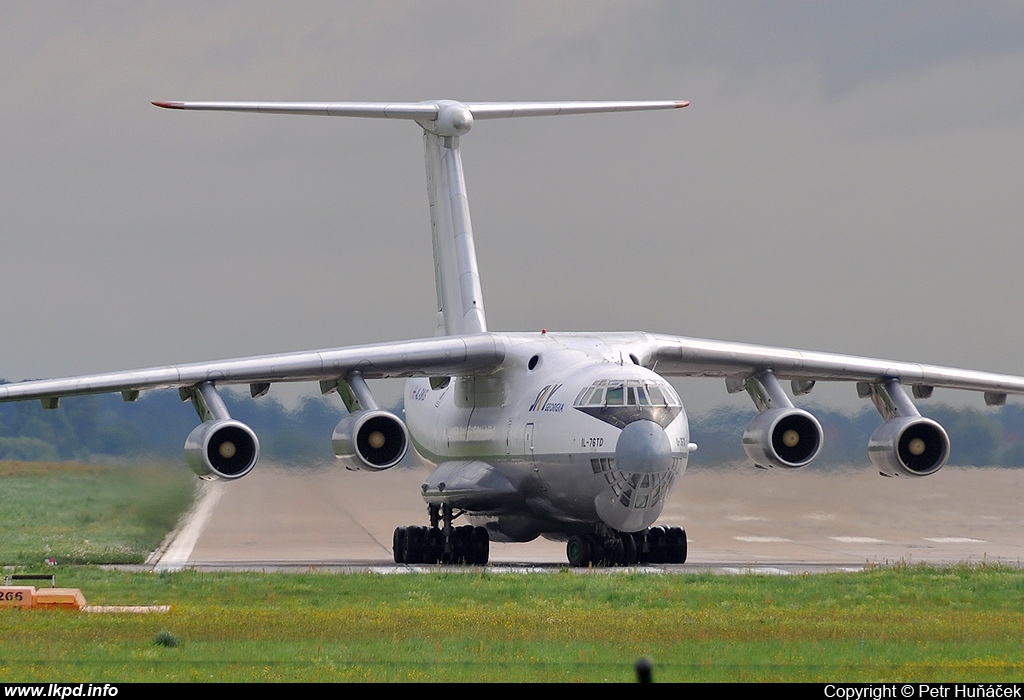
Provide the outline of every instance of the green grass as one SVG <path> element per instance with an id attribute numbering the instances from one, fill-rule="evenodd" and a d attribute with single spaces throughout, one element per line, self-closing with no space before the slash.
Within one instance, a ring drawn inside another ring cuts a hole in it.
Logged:
<path id="1" fill-rule="evenodd" d="M 89 567 L 57 567 L 58 585 L 80 587 L 91 604 L 173 604 L 171 614 L 94 614 L 0 609 L 0 678 L 11 681 L 630 681 L 637 658 L 653 660 L 655 681 L 1015 681 L 1024 676 L 1024 652 L 1019 640 L 1024 624 L 1024 571 L 989 567 L 937 569 L 911 567 L 802 577 L 768 576 L 660 575 L 564 572 L 552 574 L 439 573 L 423 575 L 292 575 L 207 573 L 143 574 L 103 571 Z"/>
<path id="2" fill-rule="evenodd" d="M 141 563 L 172 528 L 193 497 L 196 479 L 187 469 L 162 466 L 136 467 L 66 463 L 25 463 L 0 461 L 0 525 L 5 529 L 0 541 L 0 565 L 31 565 L 53 557 L 59 563 Z"/>

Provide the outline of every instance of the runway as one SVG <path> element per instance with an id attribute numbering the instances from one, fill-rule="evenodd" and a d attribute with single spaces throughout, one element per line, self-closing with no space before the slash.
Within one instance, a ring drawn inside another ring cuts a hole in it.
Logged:
<path id="1" fill-rule="evenodd" d="M 690 471 L 683 476 L 658 523 L 685 527 L 689 540 L 689 559 L 683 566 L 643 567 L 650 571 L 796 573 L 861 569 L 867 566 L 903 563 L 945 564 L 994 562 L 1017 566 L 1024 560 L 1024 514 L 1020 506 L 1024 492 L 1024 470 L 948 467 L 933 476 L 913 480 L 884 478 L 867 469 L 831 474 L 813 470 L 767 471 L 750 468 Z M 395 469 L 380 473 L 352 472 L 337 468 L 304 469 L 263 466 L 237 482 L 204 482 L 197 508 L 148 564 L 157 571 L 182 569 L 375 571 L 396 572 L 436 569 L 394 565 L 391 550 L 392 533 L 396 525 L 426 524 L 426 511 L 418 490 L 426 469 Z M 527 544 L 491 543 L 491 570 L 557 570 L 566 565 L 564 544 L 540 539 Z"/>

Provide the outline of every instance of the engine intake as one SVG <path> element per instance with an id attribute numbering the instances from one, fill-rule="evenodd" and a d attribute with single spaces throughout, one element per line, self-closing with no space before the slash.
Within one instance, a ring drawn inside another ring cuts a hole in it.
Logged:
<path id="1" fill-rule="evenodd" d="M 749 458 L 758 466 L 777 468 L 801 468 L 812 462 L 819 455 L 823 442 L 823 433 L 820 424 L 813 415 L 802 409 L 789 407 L 768 409 L 760 413 L 750 422 L 743 435 L 743 447 Z"/>
<path id="2" fill-rule="evenodd" d="M 356 469 L 365 469 L 371 471 L 382 471 L 395 466 L 403 459 L 408 449 L 409 441 L 409 434 L 404 422 L 392 413 L 381 410 L 361 410 L 349 414 L 335 428 L 332 438 L 332 447 L 337 458 L 348 460 L 350 466 Z"/>
<path id="3" fill-rule="evenodd" d="M 235 419 L 206 421 L 192 430 L 185 443 L 185 457 L 190 468 L 201 478 L 209 480 L 233 480 L 246 475 L 254 468 L 258 461 L 260 451 L 258 438 L 251 428 Z"/>
<path id="4" fill-rule="evenodd" d="M 868 449 L 869 458 L 884 476 L 918 477 L 933 474 L 943 467 L 949 456 L 950 446 L 949 438 L 942 426 L 933 420 L 919 416 L 909 416 L 885 421 L 871 436 Z"/>

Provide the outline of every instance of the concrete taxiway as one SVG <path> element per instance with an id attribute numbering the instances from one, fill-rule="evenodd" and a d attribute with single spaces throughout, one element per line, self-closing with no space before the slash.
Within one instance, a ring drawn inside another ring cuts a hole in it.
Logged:
<path id="1" fill-rule="evenodd" d="M 819 470 L 765 471 L 751 467 L 722 470 L 690 470 L 678 484 L 659 523 L 687 528 L 690 558 L 684 566 L 648 567 L 652 570 L 793 573 L 853 569 L 904 562 L 936 564 L 997 562 L 1016 566 L 1024 562 L 1024 470 L 948 467 L 933 476 L 913 480 L 884 478 L 865 468 L 832 473 Z M 375 474 L 332 468 L 311 469 L 262 467 L 236 483 L 204 482 L 198 506 L 149 564 L 157 569 L 346 570 L 413 570 L 417 567 L 396 567 L 390 552 L 395 525 L 425 524 L 425 507 L 418 491 L 426 469 L 397 469 Z M 491 563 L 493 567 L 554 570 L 566 564 L 564 544 L 540 539 L 524 544 L 492 543 Z"/>

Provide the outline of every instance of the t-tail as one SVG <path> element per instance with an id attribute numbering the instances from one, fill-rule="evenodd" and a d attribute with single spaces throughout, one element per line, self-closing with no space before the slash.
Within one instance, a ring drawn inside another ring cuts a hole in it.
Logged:
<path id="1" fill-rule="evenodd" d="M 477 119 L 488 119 L 682 108 L 690 104 L 684 101 L 478 102 L 439 100 L 415 103 L 309 102 L 153 102 L 156 106 L 173 109 L 253 112 L 257 113 L 360 117 L 413 120 L 423 129 L 428 193 L 432 231 L 438 313 L 438 335 L 461 335 L 487 332 L 487 326 L 459 145 L 460 137 L 468 133 Z"/>

